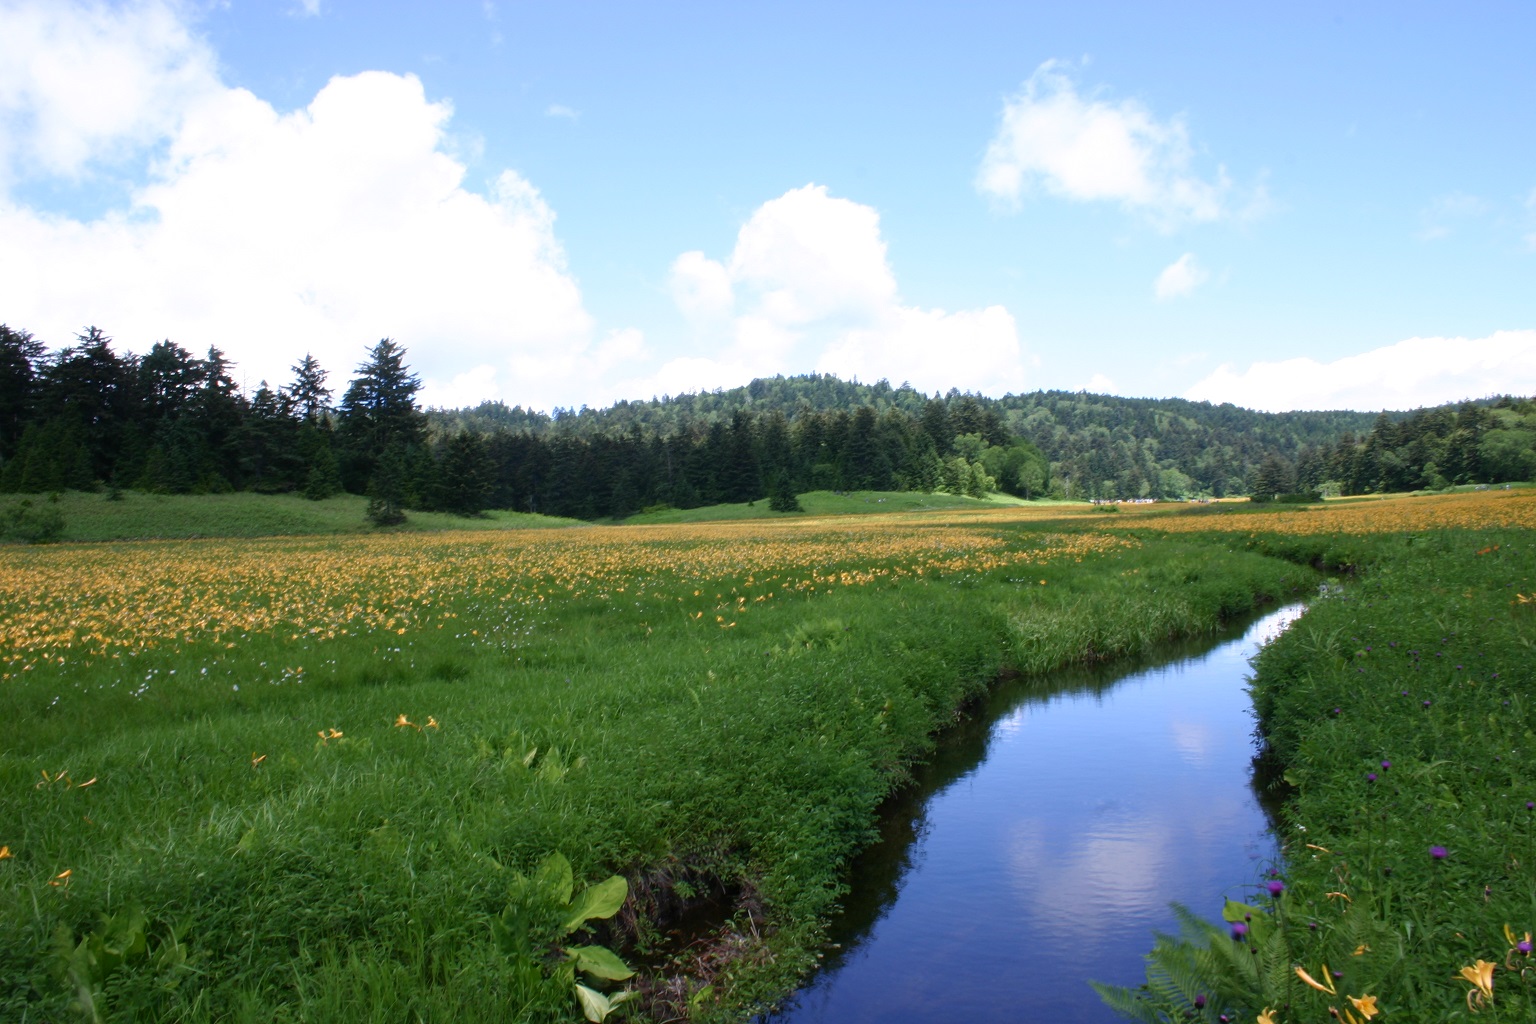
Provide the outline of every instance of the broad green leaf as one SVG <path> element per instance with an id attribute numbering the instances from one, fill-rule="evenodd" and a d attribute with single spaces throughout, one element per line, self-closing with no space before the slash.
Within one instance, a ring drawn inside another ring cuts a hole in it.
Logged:
<path id="1" fill-rule="evenodd" d="M 632 977 L 635 973 L 614 953 L 605 947 L 592 945 L 567 948 L 565 952 L 573 959 L 577 970 L 601 979 L 619 981 Z"/>
<path id="2" fill-rule="evenodd" d="M 612 1012 L 614 1005 L 605 995 L 577 982 L 574 986 L 576 995 L 587 1020 L 599 1024 Z"/>
<path id="3" fill-rule="evenodd" d="M 1242 922 L 1259 917 L 1265 912 L 1259 908 L 1232 900 L 1226 899 L 1222 916 L 1223 920 L 1230 923 Z"/>
<path id="4" fill-rule="evenodd" d="M 556 902 L 563 905 L 570 902 L 574 885 L 572 868 L 568 860 L 558 851 L 549 855 L 540 865 L 536 872 L 534 880 L 538 887 L 549 893 Z"/>
<path id="5" fill-rule="evenodd" d="M 615 875 L 584 890 L 571 902 L 562 930 L 567 933 L 576 929 L 590 919 L 604 919 L 614 916 L 622 906 L 628 894 L 627 881 L 619 875 Z"/>

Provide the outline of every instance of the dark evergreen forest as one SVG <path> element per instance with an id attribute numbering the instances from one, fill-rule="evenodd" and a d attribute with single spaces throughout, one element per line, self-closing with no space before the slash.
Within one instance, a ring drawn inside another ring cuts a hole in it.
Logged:
<path id="1" fill-rule="evenodd" d="M 88 327 L 71 345 L 53 352 L 27 332 L 0 325 L 0 491 L 29 493 L 99 489 L 184 493 L 247 490 L 324 498 L 342 491 L 369 495 L 369 516 L 387 524 L 414 507 L 471 515 L 492 507 L 592 519 L 627 516 L 644 508 L 768 500 L 776 508 L 794 508 L 795 494 L 811 490 L 912 490 L 1086 499 L 1198 497 L 1314 491 L 1359 494 L 1536 479 L 1536 403 L 1507 396 L 1405 413 L 1305 412 L 1276 414 L 1177 399 L 1137 399 L 1054 391 L 990 398 L 955 391 L 930 397 L 906 385 L 862 384 L 822 375 L 760 379 L 735 389 L 544 413 L 492 403 L 465 410 L 421 410 L 405 350 L 387 338 L 368 350 L 337 401 L 328 371 L 307 355 L 294 366 L 291 381 L 242 394 L 217 346 L 201 358 L 167 340 L 142 355 L 118 352 L 100 328 Z"/>

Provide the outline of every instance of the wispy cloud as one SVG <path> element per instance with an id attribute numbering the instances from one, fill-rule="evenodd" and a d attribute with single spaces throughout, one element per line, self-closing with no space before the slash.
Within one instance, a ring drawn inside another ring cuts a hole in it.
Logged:
<path id="1" fill-rule="evenodd" d="M 1467 223 L 1482 217 L 1490 212 L 1491 204 L 1477 196 L 1456 192 L 1435 198 L 1420 214 L 1421 227 L 1416 237 L 1424 241 L 1434 241 L 1446 238 Z"/>
<path id="2" fill-rule="evenodd" d="M 1113 201 L 1167 229 L 1191 222 L 1208 222 L 1243 213 L 1233 209 L 1233 187 L 1223 167 L 1206 177 L 1193 171 L 1194 151 L 1182 116 L 1161 119 L 1136 99 L 1111 100 L 1080 94 L 1064 63 L 1050 60 L 1039 67 L 1017 95 L 1005 101 L 998 128 L 989 145 L 974 183 L 983 194 L 1013 206 L 1035 190 L 1079 202 Z"/>
<path id="3" fill-rule="evenodd" d="M 1530 218 L 1536 219 L 1536 188 L 1533 189 L 1523 204 Z M 1536 231 L 1532 231 L 1524 236 L 1524 240 L 1529 251 L 1536 252 Z"/>
<path id="4" fill-rule="evenodd" d="M 1161 301 L 1188 295 L 1210 278 L 1208 272 L 1197 264 L 1193 253 L 1185 253 L 1177 260 L 1168 266 L 1158 275 L 1154 287 L 1156 298 Z"/>
<path id="5" fill-rule="evenodd" d="M 546 116 L 554 118 L 560 118 L 572 120 L 576 120 L 580 118 L 580 111 L 562 104 L 551 104 L 545 111 Z"/>

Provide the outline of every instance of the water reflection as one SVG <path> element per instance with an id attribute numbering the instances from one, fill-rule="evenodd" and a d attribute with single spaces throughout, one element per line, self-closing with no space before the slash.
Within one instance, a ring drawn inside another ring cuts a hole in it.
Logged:
<path id="1" fill-rule="evenodd" d="M 1276 852 L 1266 817 L 1249 785 L 1253 727 L 1244 681 L 1251 654 L 1302 611 L 1296 606 L 1269 614 L 1224 640 L 1186 646 L 1129 669 L 1054 674 L 1048 691 L 1025 679 L 997 688 L 986 710 L 949 740 L 916 786 L 888 807 L 881 841 L 854 866 L 854 891 L 833 936 L 843 946 L 814 980 L 771 1020 L 773 1024 L 966 1021 L 1106 1022 L 1115 1020 L 1084 982 L 1088 978 L 1122 984 L 1139 982 L 1153 929 L 1174 930 L 1169 900 L 1215 916 L 1223 895 L 1242 896 Z"/>

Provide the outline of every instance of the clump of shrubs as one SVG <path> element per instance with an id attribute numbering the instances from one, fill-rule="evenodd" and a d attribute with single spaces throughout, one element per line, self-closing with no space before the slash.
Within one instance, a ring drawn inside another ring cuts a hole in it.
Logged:
<path id="1" fill-rule="evenodd" d="M 54 543 L 62 539 L 66 524 L 62 511 L 58 507 L 59 497 L 55 493 L 45 503 L 37 504 L 31 499 L 22 499 L 13 503 L 0 512 L 0 541 L 33 544 Z"/>

